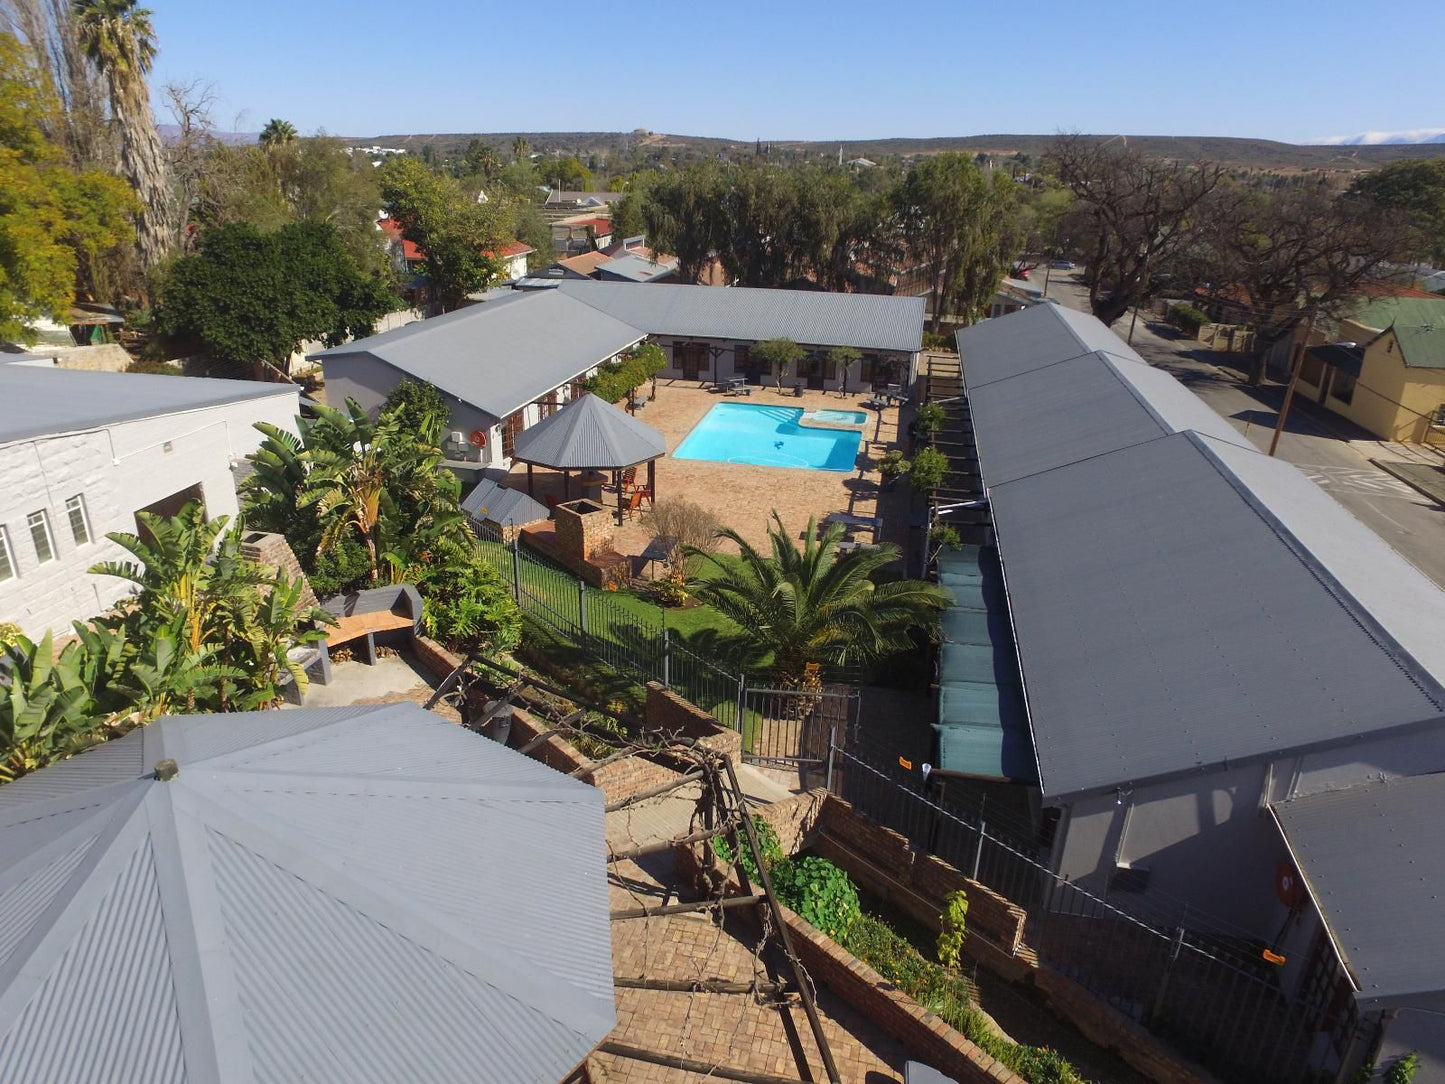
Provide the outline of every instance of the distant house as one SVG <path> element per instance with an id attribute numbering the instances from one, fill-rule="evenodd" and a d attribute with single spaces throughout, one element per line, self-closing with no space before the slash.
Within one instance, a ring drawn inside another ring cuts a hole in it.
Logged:
<path id="1" fill-rule="evenodd" d="M 401 224 L 385 216 L 376 223 L 384 238 L 384 242 L 393 270 L 403 276 L 411 276 L 410 282 L 404 285 L 404 292 L 418 293 L 422 284 L 419 277 L 425 274 L 425 254 L 417 244 L 403 237 Z M 499 251 L 483 250 L 483 255 L 500 259 L 503 265 L 503 278 L 509 281 L 526 276 L 528 257 L 534 252 L 533 248 L 520 241 L 513 240 L 506 243 Z"/>
<path id="2" fill-rule="evenodd" d="M 0 618 L 18 622 L 28 636 L 68 632 L 72 621 L 87 619 L 106 609 L 130 590 L 122 580 L 86 575 L 93 564 L 126 556 L 105 534 L 138 531 L 137 511 L 173 514 L 188 500 L 201 500 L 209 516 L 237 514 L 238 506 L 233 468 L 264 439 L 253 424 L 264 420 L 294 433 L 299 404 L 296 385 L 156 375 L 75 371 L 16 362 L 0 365 L 0 481 Z"/>
<path id="3" fill-rule="evenodd" d="M 573 254 L 594 249 L 605 249 L 611 242 L 613 236 L 610 217 L 594 214 L 580 214 L 557 219 L 551 223 L 554 244 L 558 251 L 565 254 Z"/>
<path id="4" fill-rule="evenodd" d="M 598 278 L 602 281 L 617 281 L 647 283 L 676 280 L 679 263 L 678 258 L 662 254 L 648 255 L 638 252 L 627 252 L 597 266 Z"/>
<path id="5" fill-rule="evenodd" d="M 1414 291 L 1411 296 L 1383 296 L 1363 300 L 1341 319 L 1330 344 L 1320 332 L 1300 362 L 1299 392 L 1386 440 L 1445 445 L 1445 299 Z M 1335 344 L 1353 344 L 1343 349 Z"/>
<path id="6" fill-rule="evenodd" d="M 564 209 L 586 210 L 600 208 L 604 209 L 621 200 L 625 194 L 618 192 L 586 192 L 567 190 L 544 189 L 544 210 Z"/>
<path id="7" fill-rule="evenodd" d="M 503 246 L 499 252 L 484 249 L 484 255 L 499 258 L 504 264 L 504 278 L 512 281 L 524 277 L 528 270 L 528 257 L 536 250 L 520 241 L 510 241 Z"/>
<path id="8" fill-rule="evenodd" d="M 1044 298 L 1042 289 L 1023 279 L 1005 278 L 996 292 L 989 314 L 990 318 L 1002 316 L 1042 302 Z"/>
<path id="9" fill-rule="evenodd" d="M 847 165 L 855 169 L 870 169 L 875 168 L 876 164 L 875 162 L 864 157 L 858 157 L 848 161 Z"/>

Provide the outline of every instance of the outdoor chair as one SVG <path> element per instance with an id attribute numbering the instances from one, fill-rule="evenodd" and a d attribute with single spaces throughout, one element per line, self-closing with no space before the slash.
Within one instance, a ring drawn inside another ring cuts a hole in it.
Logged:
<path id="1" fill-rule="evenodd" d="M 625 493 L 636 487 L 636 467 L 632 466 L 624 469 L 621 473 L 620 484 Z"/>
<path id="2" fill-rule="evenodd" d="M 640 511 L 642 502 L 645 494 L 645 489 L 634 489 L 630 494 L 624 507 L 624 518 L 630 518 L 635 515 Z"/>

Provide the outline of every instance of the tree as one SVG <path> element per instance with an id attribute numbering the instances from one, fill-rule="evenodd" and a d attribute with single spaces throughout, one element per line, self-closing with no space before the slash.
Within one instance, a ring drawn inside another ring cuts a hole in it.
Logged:
<path id="1" fill-rule="evenodd" d="M 1216 191 L 1225 175 L 1222 167 L 1209 163 L 1188 164 L 1148 158 L 1134 150 L 1111 147 L 1096 139 L 1075 135 L 1056 138 L 1048 154 L 1062 184 L 1076 197 L 1075 209 L 1064 226 L 1085 263 L 1084 275 L 1093 314 L 1108 325 L 1151 296 L 1158 280 L 1151 274 L 1197 242 L 1209 223 L 1200 206 Z"/>
<path id="2" fill-rule="evenodd" d="M 277 148 L 295 144 L 298 136 L 297 129 L 288 121 L 276 118 L 272 118 L 263 128 L 259 137 L 259 143 L 262 148 L 269 151 Z"/>
<path id="3" fill-rule="evenodd" d="M 721 200 L 722 180 L 715 166 L 709 163 L 662 175 L 648 186 L 642 215 L 649 244 L 654 250 L 669 252 L 679 259 L 679 279 L 684 282 L 697 282 L 720 242 L 719 206 Z"/>
<path id="4" fill-rule="evenodd" d="M 484 289 L 503 275 L 503 262 L 485 253 L 500 251 L 506 241 L 511 212 L 505 201 L 493 200 L 481 204 L 467 194 L 454 178 L 436 173 L 409 156 L 397 156 L 380 168 L 382 202 L 389 216 L 401 225 L 403 237 L 417 245 L 423 253 L 432 306 L 443 313 L 459 307 L 470 293 Z"/>
<path id="5" fill-rule="evenodd" d="M 43 127 L 48 140 L 62 149 L 69 165 L 78 171 L 90 167 L 111 168 L 117 156 L 116 139 L 107 121 L 105 81 L 81 48 L 74 5 L 68 0 L 0 0 L 0 25 L 7 25 L 30 53 L 30 64 L 52 91 L 60 107 L 46 117 Z"/>
<path id="6" fill-rule="evenodd" d="M 198 254 L 177 259 L 160 281 L 157 323 L 166 334 L 193 341 L 221 360 L 244 364 L 266 363 L 283 373 L 289 372 L 289 357 L 306 341 L 318 338 L 331 347 L 371 333 L 375 320 L 399 304 L 388 284 L 379 274 L 365 275 L 359 270 L 333 227 L 318 221 L 292 223 L 266 236 L 242 222 L 205 231 Z"/>
<path id="7" fill-rule="evenodd" d="M 642 518 L 642 524 L 654 538 L 670 539 L 671 547 L 664 561 L 668 580 L 680 586 L 685 583 L 687 565 L 692 557 L 700 553 L 710 553 L 716 550 L 720 541 L 718 534 L 721 524 L 711 511 L 684 497 L 672 497 L 655 502 Z"/>
<path id="8" fill-rule="evenodd" d="M 756 652 L 772 654 L 772 675 L 786 687 L 803 687 L 812 664 L 845 664 L 870 661 L 914 646 L 913 634 L 933 628 L 939 612 L 950 603 L 950 595 L 937 585 L 908 579 L 876 584 L 873 575 L 899 558 L 897 546 L 885 545 L 837 553 L 843 527 L 835 524 L 820 531 L 810 519 L 800 547 L 775 512 L 769 532 L 771 555 L 763 554 L 730 528 L 718 535 L 738 548 L 737 558 L 699 552 L 707 573 L 693 582 L 693 593 L 734 621 Z"/>
<path id="9" fill-rule="evenodd" d="M 1397 215 L 1412 230 L 1411 255 L 1432 261 L 1435 266 L 1445 266 L 1445 158 L 1409 159 L 1392 163 L 1355 180 L 1347 192 L 1351 198 L 1367 201 L 1383 211 Z"/>
<path id="10" fill-rule="evenodd" d="M 316 506 L 321 530 L 319 547 L 328 549 L 348 534 L 355 532 L 367 549 L 371 584 L 379 583 L 382 516 L 393 502 L 387 486 L 390 444 L 400 432 L 394 422 L 383 418 L 374 424 L 356 401 L 348 398 L 346 415 L 332 408 L 322 408 L 315 428 L 333 431 L 307 451 L 311 466 L 298 503 Z"/>
<path id="11" fill-rule="evenodd" d="M 76 0 L 78 43 L 103 74 L 108 87 L 112 115 L 121 133 L 121 164 L 142 205 L 137 218 L 137 239 L 142 266 L 148 269 L 158 264 L 173 248 L 177 232 L 177 217 L 165 154 L 151 112 L 147 79 L 157 50 L 150 10 L 136 7 L 136 0 Z"/>
<path id="12" fill-rule="evenodd" d="M 382 407 L 382 412 L 394 421 L 402 433 L 410 434 L 418 441 L 433 448 L 439 446 L 452 414 L 442 394 L 433 384 L 404 379 L 389 394 Z"/>
<path id="13" fill-rule="evenodd" d="M 909 251 L 931 268 L 930 299 L 933 332 L 940 331 L 945 313 L 957 312 L 969 321 L 982 317 L 1019 245 L 1013 180 L 998 171 L 985 176 L 966 154 L 946 153 L 924 159 L 908 170 L 897 196 L 899 218 Z"/>
<path id="14" fill-rule="evenodd" d="M 15 37 L 0 33 L 0 339 L 26 339 L 26 325 L 43 316 L 65 318 L 76 295 L 78 270 L 135 235 L 128 221 L 134 205 L 123 181 L 91 168 L 76 172 L 67 166 L 59 149 L 45 137 L 45 128 L 59 107 L 37 71 L 25 61 Z"/>
<path id="15" fill-rule="evenodd" d="M 1393 262 L 1408 253 L 1413 239 L 1410 225 L 1367 199 L 1334 197 L 1320 185 L 1274 189 L 1251 188 L 1225 194 L 1209 203 L 1203 247 L 1214 264 L 1208 274 L 1216 287 L 1229 287 L 1248 298 L 1250 324 L 1256 331 L 1256 351 L 1250 383 L 1262 380 L 1266 355 L 1274 344 L 1315 316 L 1336 316 L 1368 283 L 1386 280 L 1393 272 Z"/>
<path id="16" fill-rule="evenodd" d="M 779 338 L 762 341 L 752 347 L 751 357 L 762 362 L 772 372 L 780 387 L 790 368 L 806 356 L 806 352 L 799 344 L 789 339 Z"/>

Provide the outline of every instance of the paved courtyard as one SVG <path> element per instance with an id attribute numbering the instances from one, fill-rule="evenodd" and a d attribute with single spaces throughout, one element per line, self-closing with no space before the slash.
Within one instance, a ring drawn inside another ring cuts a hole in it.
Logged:
<path id="1" fill-rule="evenodd" d="M 696 460 L 676 460 L 670 454 L 657 462 L 657 497 L 684 496 L 711 510 L 725 526 L 733 527 L 753 545 L 765 544 L 770 514 L 775 509 L 795 538 L 802 533 L 810 516 L 820 519 L 832 511 L 872 517 L 877 513 L 879 476 L 873 464 L 898 438 L 898 407 L 878 413 L 870 411 L 856 466 L 850 473 Z M 703 388 L 693 382 L 661 380 L 655 397 L 636 416 L 664 434 L 669 454 L 676 449 L 707 412 L 717 403 L 727 401 L 817 409 L 858 409 L 868 394 L 809 391 L 800 398 L 768 388 L 755 388 L 751 397 L 736 400 Z M 635 556 L 645 549 L 651 535 L 634 516 L 618 532 L 613 542 L 617 552 Z M 536 467 L 533 472 L 537 499 L 563 498 L 561 474 Z M 505 482 L 509 487 L 526 491 L 526 467 L 518 464 Z M 637 484 L 645 483 L 645 467 L 638 468 Z M 574 477 L 571 495 L 581 495 Z M 615 502 L 615 494 L 605 493 L 606 500 Z"/>

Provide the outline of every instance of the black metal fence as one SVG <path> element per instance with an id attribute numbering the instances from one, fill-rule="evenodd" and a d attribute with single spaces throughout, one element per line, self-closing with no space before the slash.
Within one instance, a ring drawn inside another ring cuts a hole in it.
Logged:
<path id="1" fill-rule="evenodd" d="M 619 672 L 643 681 L 656 681 L 671 688 L 730 727 L 738 727 L 745 683 L 740 675 L 731 673 L 683 646 L 665 625 L 663 611 L 630 595 L 595 588 L 568 569 L 515 540 L 508 542 L 492 529 L 474 523 L 487 561 L 500 573 L 523 612 Z"/>
<path id="2" fill-rule="evenodd" d="M 1317 1041 L 1328 1025 L 1328 1001 L 1282 990 L 1276 969 L 1262 960 L 1229 954 L 1193 930 L 1150 923 L 1051 871 L 1043 858 L 1044 845 L 1031 830 L 1017 824 L 991 824 L 987 816 L 937 802 L 892 765 L 835 746 L 829 749 L 829 787 L 865 816 L 906 836 L 915 847 L 936 855 L 1027 911 L 1024 943 L 1042 965 L 1067 976 L 1189 1057 L 1226 1079 L 1255 1084 L 1300 1084 L 1305 1080 L 1330 1079 L 1340 1066 L 1331 1046 Z"/>

